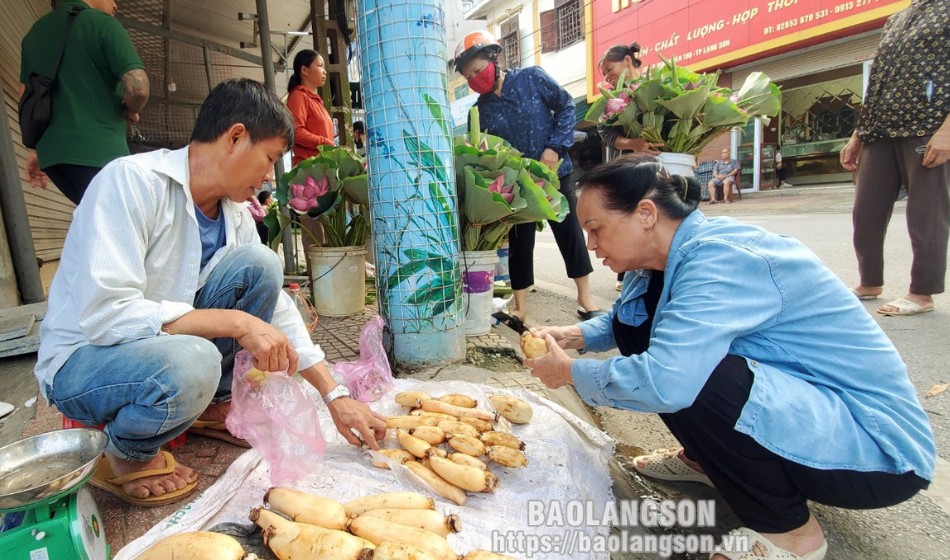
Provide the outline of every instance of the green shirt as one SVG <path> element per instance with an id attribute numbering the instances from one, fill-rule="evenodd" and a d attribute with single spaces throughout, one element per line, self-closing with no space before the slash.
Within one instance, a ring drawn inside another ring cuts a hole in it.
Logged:
<path id="1" fill-rule="evenodd" d="M 39 19 L 22 40 L 20 80 L 25 84 L 30 73 L 51 76 L 62 42 L 68 12 L 71 6 L 78 4 L 87 7 L 76 16 L 57 77 L 57 83 L 52 96 L 52 118 L 49 126 L 38 143 L 36 151 L 41 169 L 58 164 L 68 164 L 101 167 L 115 158 L 129 154 L 126 138 L 126 125 L 121 78 L 127 71 L 145 68 L 126 31 L 114 17 L 88 6 L 79 0 L 64 0 L 56 9 Z"/>

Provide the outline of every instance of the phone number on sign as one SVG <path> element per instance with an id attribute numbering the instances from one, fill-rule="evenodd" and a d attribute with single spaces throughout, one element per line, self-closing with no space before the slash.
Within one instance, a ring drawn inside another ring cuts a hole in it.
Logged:
<path id="1" fill-rule="evenodd" d="M 831 8 L 822 9 L 778 23 L 773 26 L 766 26 L 762 31 L 766 35 L 788 30 L 799 26 L 823 20 L 832 14 L 841 14 L 852 10 L 858 8 L 869 5 L 876 0 L 852 0 L 838 4 Z"/>

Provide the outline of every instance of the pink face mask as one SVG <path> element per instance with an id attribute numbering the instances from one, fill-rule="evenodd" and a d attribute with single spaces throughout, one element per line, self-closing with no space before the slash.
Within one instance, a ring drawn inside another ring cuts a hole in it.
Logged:
<path id="1" fill-rule="evenodd" d="M 486 94 L 491 92 L 495 86 L 495 62 L 489 62 L 485 67 L 474 76 L 468 79 L 468 83 L 472 90 L 480 94 Z"/>

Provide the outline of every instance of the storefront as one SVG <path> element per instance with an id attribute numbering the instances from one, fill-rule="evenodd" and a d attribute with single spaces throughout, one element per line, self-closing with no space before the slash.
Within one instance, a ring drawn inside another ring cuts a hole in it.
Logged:
<path id="1" fill-rule="evenodd" d="M 596 0 L 588 6 L 589 55 L 592 69 L 609 46 L 637 41 L 642 46 L 641 57 L 646 67 L 660 63 L 660 54 L 698 71 L 722 71 L 722 83 L 738 89 L 751 72 L 762 71 L 782 88 L 782 113 L 765 125 L 756 121 L 732 132 L 731 150 L 743 166 L 743 190 L 769 189 L 775 187 L 774 156 L 779 151 L 790 172 L 788 180 L 795 185 L 847 181 L 851 176 L 838 165 L 838 153 L 851 133 L 862 102 L 868 71 L 886 18 L 909 5 L 909 0 L 752 0 L 737 7 L 726 8 L 719 0 L 681 0 L 672 4 L 655 0 Z M 597 97 L 596 85 L 603 77 L 595 71 L 588 83 L 589 101 Z M 703 153 L 699 159 L 715 159 L 720 148 L 716 145 L 715 154 Z"/>

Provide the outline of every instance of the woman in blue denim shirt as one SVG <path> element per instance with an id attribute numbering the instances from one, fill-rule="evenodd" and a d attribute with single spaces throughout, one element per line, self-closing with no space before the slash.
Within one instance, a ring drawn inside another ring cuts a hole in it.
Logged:
<path id="1" fill-rule="evenodd" d="M 848 508 L 878 508 L 900 503 L 928 486 L 935 466 L 935 443 L 928 419 L 920 405 L 899 353 L 847 287 L 800 242 L 727 218 L 708 219 L 697 210 L 701 189 L 693 179 L 667 175 L 652 156 L 624 156 L 595 170 L 583 179 L 577 216 L 588 233 L 588 246 L 612 271 L 628 271 L 620 297 L 608 314 L 574 326 L 534 329 L 535 334 L 547 338 L 548 355 L 524 362 L 550 388 L 571 384 L 588 404 L 657 413 L 684 448 L 635 458 L 639 472 L 666 480 L 692 481 L 714 486 L 747 527 L 740 529 L 770 559 L 784 550 L 811 560 L 823 559 L 827 546 L 822 530 L 807 508 L 807 500 Z M 570 358 L 564 349 L 605 350 L 618 347 L 622 355 L 603 360 Z M 726 552 L 713 558 L 740 558 Z"/>

